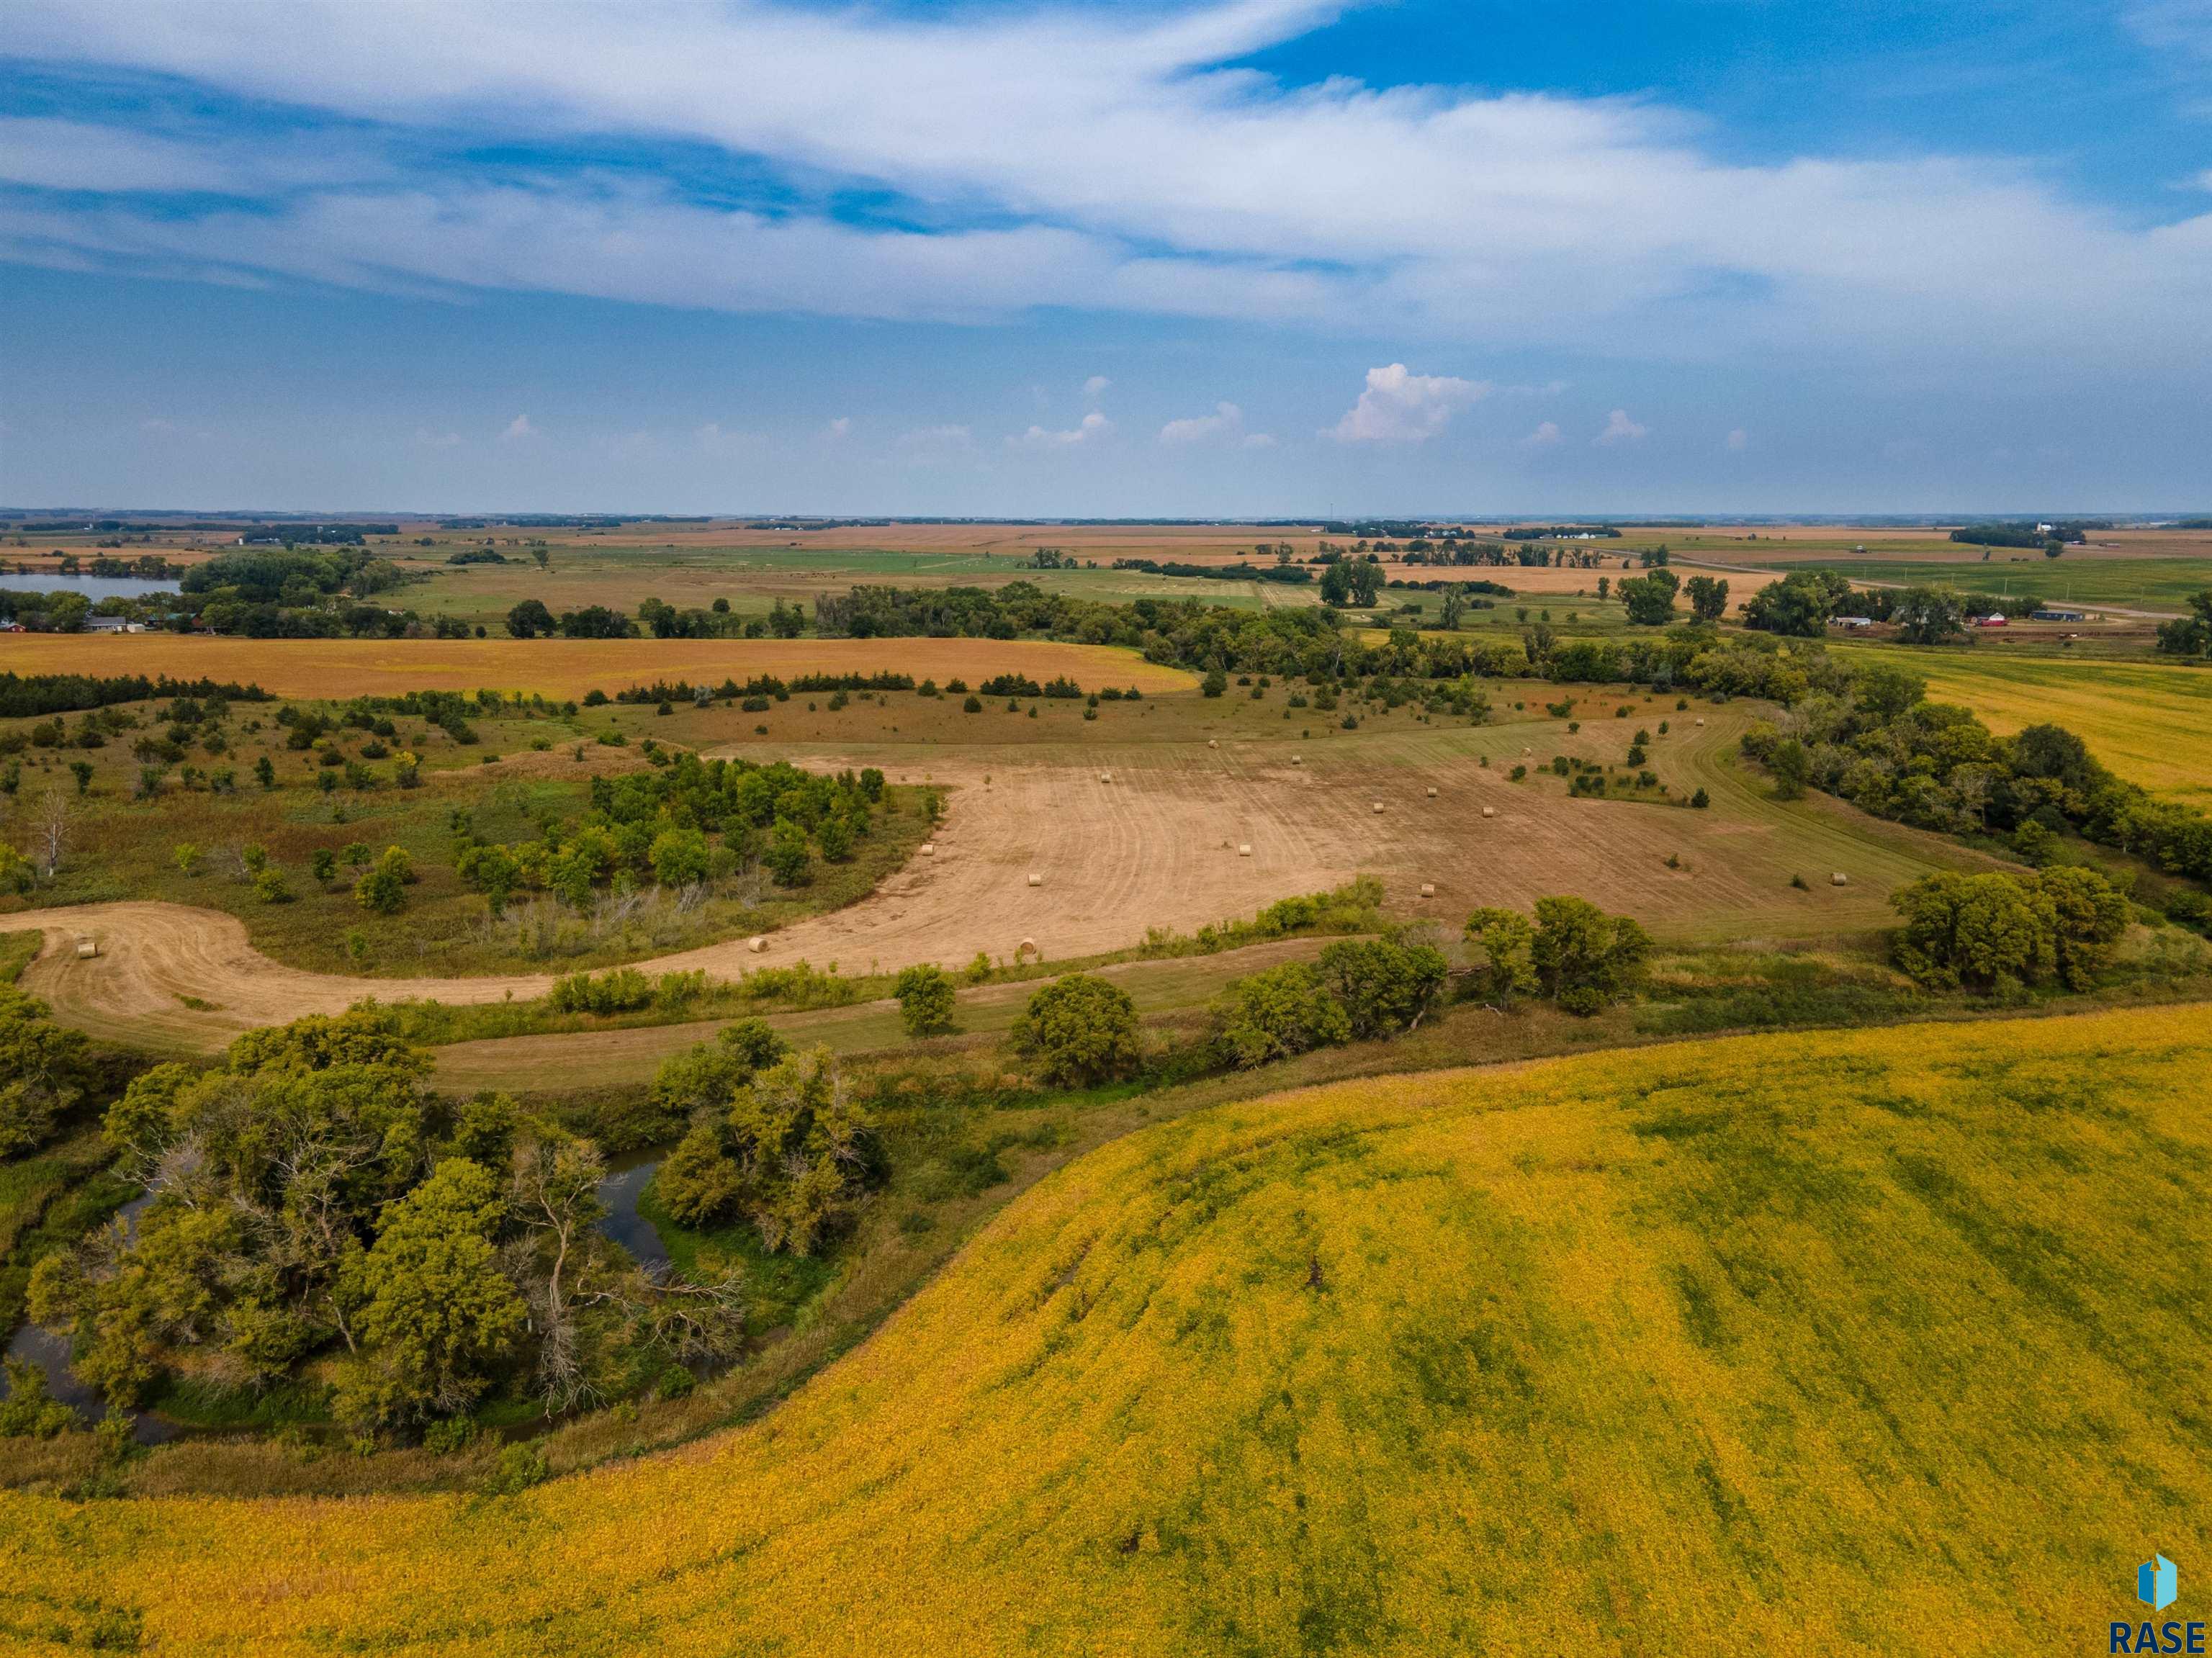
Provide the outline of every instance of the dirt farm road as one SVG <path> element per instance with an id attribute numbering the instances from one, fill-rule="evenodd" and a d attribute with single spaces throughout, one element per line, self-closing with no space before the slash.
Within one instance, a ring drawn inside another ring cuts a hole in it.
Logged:
<path id="1" fill-rule="evenodd" d="M 1887 892 L 1948 857 L 1934 842 L 1816 799 L 1780 807 L 1735 775 L 1723 756 L 1737 720 L 1676 737 L 1669 774 L 1724 797 L 1725 811 L 1570 799 L 1555 779 L 1506 781 L 1524 746 L 1515 726 L 1447 729 L 1302 746 L 1278 743 L 1048 751 L 981 762 L 932 757 L 930 780 L 951 788 L 934 855 L 915 857 L 862 902 L 771 933 L 759 954 L 742 937 L 637 964 L 648 972 L 703 969 L 720 978 L 802 960 L 851 972 L 1012 956 L 1028 940 L 1048 961 L 1076 958 L 1137 945 L 1152 926 L 1183 931 L 1250 914 L 1276 899 L 1376 874 L 1400 913 L 1432 912 L 1451 928 L 1476 904 L 1527 905 L 1544 892 L 1574 891 L 1679 938 L 1856 930 L 1885 920 Z M 277 963 L 254 949 L 240 920 L 219 912 L 155 902 L 119 902 L 0 914 L 0 931 L 43 928 L 48 941 L 21 981 L 68 1022 L 104 1035 L 171 1048 L 211 1049 L 246 1029 L 343 1009 L 362 998 L 422 997 L 461 1005 L 544 995 L 551 974 L 422 980 L 318 974 Z M 1626 745 L 1609 720 L 1585 731 L 1579 750 Z M 1810 893 L 1788 888 L 1800 872 L 1820 882 Z M 1828 889 L 1831 869 L 1851 872 L 1850 887 Z M 100 953 L 80 958 L 77 938 L 94 939 Z"/>

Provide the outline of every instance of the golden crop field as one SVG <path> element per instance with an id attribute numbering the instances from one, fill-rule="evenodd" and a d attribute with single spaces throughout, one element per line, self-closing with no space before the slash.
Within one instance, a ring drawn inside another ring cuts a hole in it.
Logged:
<path id="1" fill-rule="evenodd" d="M 1906 651 L 1875 647 L 1846 648 L 1902 665 L 1926 678 L 1929 697 L 1968 707 L 1999 734 L 2010 735 L 2031 724 L 2056 723 L 2081 737 L 2095 756 L 2118 774 L 2164 796 L 2202 805 L 2212 802 L 2212 671 L 2177 664 L 2000 658 L 1981 652 Z"/>
<path id="2" fill-rule="evenodd" d="M 0 642 L 0 668 L 21 673 L 141 674 L 254 683 L 277 695 L 340 698 L 423 689 L 520 691 L 563 698 L 661 680 L 715 683 L 765 675 L 895 672 L 975 681 L 1008 672 L 1042 680 L 1065 674 L 1087 689 L 1133 685 L 1148 693 L 1188 688 L 1196 677 L 1116 647 L 1032 641 L 927 638 L 776 641 L 591 640 L 265 640 L 149 634 L 142 635 L 15 635 Z"/>
<path id="3" fill-rule="evenodd" d="M 2133 1565 L 2153 1547 L 2186 1561 L 2212 1551 L 2212 1022 L 2205 1007 L 1763 1037 L 1338 1085 L 1218 1108 L 1133 1134 L 1070 1165 L 1008 1208 L 881 1332 L 761 1421 L 694 1448 L 495 1498 L 0 1500 L 0 1631 L 26 1655 L 102 1643 L 159 1653 L 611 1654 L 1377 1653 L 1879 1654 L 2086 1650 L 2132 1607 Z"/>

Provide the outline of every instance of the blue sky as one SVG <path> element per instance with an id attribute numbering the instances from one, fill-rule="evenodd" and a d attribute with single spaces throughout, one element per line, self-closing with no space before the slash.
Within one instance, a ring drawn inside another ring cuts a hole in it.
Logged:
<path id="1" fill-rule="evenodd" d="M 0 54 L 0 503 L 192 507 L 1112 515 L 2154 510 L 2212 507 L 2212 1 L 1909 4 L 1680 0 L 1638 3 L 911 5 L 98 3 L 14 0 Z"/>

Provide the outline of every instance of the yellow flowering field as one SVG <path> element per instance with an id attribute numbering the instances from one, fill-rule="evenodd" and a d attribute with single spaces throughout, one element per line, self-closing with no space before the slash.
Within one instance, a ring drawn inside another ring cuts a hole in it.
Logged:
<path id="1" fill-rule="evenodd" d="M 31 1655 L 111 1643 L 174 1653 L 706 1654 L 1984 1654 L 2104 1650 L 2106 1620 L 2129 1617 L 2136 1561 L 2212 1558 L 2212 1008 L 1768 1036 L 1334 1086 L 1216 1109 L 1133 1135 L 1073 1164 L 1008 1209 L 879 1334 L 762 1421 L 690 1448 L 498 1498 L 68 1501 L 0 1495 L 0 1648 Z"/>

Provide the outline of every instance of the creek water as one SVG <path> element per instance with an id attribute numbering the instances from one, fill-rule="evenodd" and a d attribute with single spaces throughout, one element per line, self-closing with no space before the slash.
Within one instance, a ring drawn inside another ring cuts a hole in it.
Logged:
<path id="1" fill-rule="evenodd" d="M 596 1189 L 607 1211 L 598 1228 L 647 1268 L 667 1266 L 670 1256 L 655 1227 L 637 1212 L 640 1195 L 666 1154 L 665 1148 L 653 1148 L 609 1159 L 607 1176 Z M 48 1395 L 94 1420 L 105 1413 L 105 1405 L 96 1392 L 74 1372 L 67 1339 L 27 1321 L 15 1332 L 6 1346 L 7 1358 L 31 1362 L 44 1376 Z M 147 1410 L 136 1417 L 135 1438 L 143 1445 L 168 1442 L 190 1429 Z M 151 1193 L 143 1193 L 117 1211 L 128 1236 L 134 1236 L 137 1218 L 151 1201 Z M 0 1380 L 0 1396 L 5 1396 L 5 1382 Z"/>
<path id="2" fill-rule="evenodd" d="M 44 1376 L 48 1395 L 95 1420 L 106 1412 L 104 1404 L 96 1392 L 70 1369 L 70 1351 L 67 1339 L 26 1321 L 9 1339 L 5 1351 L 8 1358 L 31 1362 Z M 149 1412 L 140 1412 L 135 1420 L 134 1436 L 138 1443 L 148 1445 L 164 1443 L 184 1431 L 179 1425 Z M 126 1236 L 135 1235 L 136 1218 L 151 1201 L 152 1193 L 143 1193 L 119 1208 L 116 1216 L 125 1226 Z"/>

